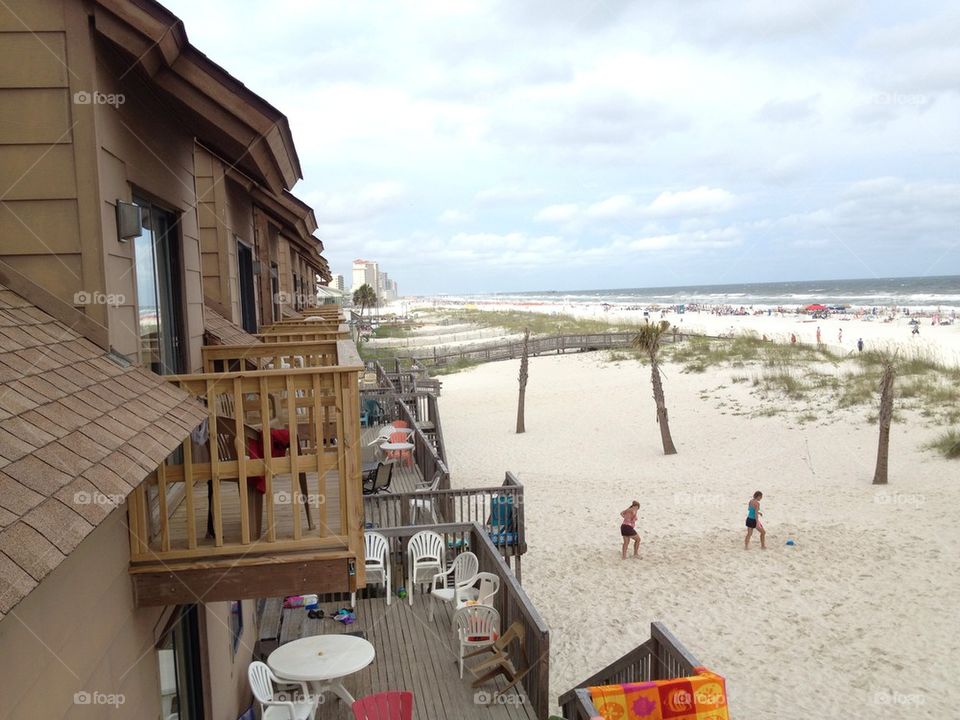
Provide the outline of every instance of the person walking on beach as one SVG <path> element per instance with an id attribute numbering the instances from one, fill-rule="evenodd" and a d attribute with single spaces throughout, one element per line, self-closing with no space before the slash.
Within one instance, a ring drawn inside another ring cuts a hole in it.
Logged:
<path id="1" fill-rule="evenodd" d="M 640 537 L 635 528 L 639 508 L 640 504 L 635 499 L 628 508 L 621 512 L 622 521 L 620 529 L 621 535 L 623 539 L 622 546 L 621 557 L 625 560 L 627 556 L 627 549 L 632 538 L 634 545 L 633 557 L 639 557 L 639 553 Z"/>
<path id="2" fill-rule="evenodd" d="M 857 347 L 859 352 L 862 353 L 864 345 L 863 339 L 859 338 L 857 342 Z"/>
<path id="3" fill-rule="evenodd" d="M 821 329 L 819 325 L 816 330 L 816 341 L 817 345 L 820 345 L 822 341 L 821 340 Z"/>
<path id="4" fill-rule="evenodd" d="M 744 545 L 744 549 L 747 550 L 754 530 L 758 530 L 760 535 L 761 549 L 766 549 L 765 540 L 765 530 L 759 518 L 762 514 L 760 510 L 760 501 L 763 496 L 762 492 L 758 490 L 753 494 L 753 498 L 748 502 L 748 511 L 745 524 L 747 528 Z M 624 543 L 624 552 L 625 554 L 626 543 Z"/>
<path id="5" fill-rule="evenodd" d="M 843 333 L 842 328 L 840 328 L 838 334 L 838 343 L 842 344 L 842 339 Z"/>

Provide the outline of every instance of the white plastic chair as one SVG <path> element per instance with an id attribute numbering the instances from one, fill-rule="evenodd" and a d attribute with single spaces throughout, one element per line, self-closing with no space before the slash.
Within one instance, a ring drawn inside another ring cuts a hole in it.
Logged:
<path id="1" fill-rule="evenodd" d="M 493 605 L 495 597 L 500 587 L 500 578 L 495 574 L 487 572 L 477 572 L 469 583 L 458 592 L 457 608 L 463 607 L 469 600 L 478 605 Z"/>
<path id="2" fill-rule="evenodd" d="M 386 603 L 389 607 L 391 601 L 391 578 L 392 574 L 389 559 L 389 543 L 386 537 L 378 532 L 370 531 L 365 531 L 364 535 L 365 551 L 365 572 L 368 585 L 371 581 L 384 584 L 386 592 Z M 353 592 L 351 606 L 356 608 L 356 593 Z M 376 581 L 372 576 L 377 576 Z"/>
<path id="3" fill-rule="evenodd" d="M 460 678 L 463 679 L 463 665 L 464 657 L 466 649 L 485 647 L 493 645 L 499 637 L 500 625 L 499 613 L 493 607 L 482 605 L 474 605 L 460 608 L 454 615 L 453 625 L 457 634 L 459 645 L 459 660 Z"/>
<path id="4" fill-rule="evenodd" d="M 404 433 L 408 439 L 414 434 L 414 430 L 409 428 L 397 428 L 391 425 L 387 425 L 382 427 L 377 436 L 372 441 L 367 444 L 368 447 L 390 440 L 390 436 L 395 433 Z"/>
<path id="5" fill-rule="evenodd" d="M 408 556 L 408 585 L 407 589 L 409 605 L 413 605 L 413 592 L 415 583 L 432 581 L 433 576 L 444 571 L 444 547 L 443 538 L 436 532 L 425 530 L 417 533 L 410 539 L 407 550 Z M 423 580 L 424 576 L 429 580 Z"/>
<path id="6" fill-rule="evenodd" d="M 457 556 L 449 569 L 444 573 L 438 573 L 433 578 L 431 589 L 431 600 L 429 612 L 429 620 L 433 621 L 435 601 L 456 602 L 456 607 L 460 607 L 460 590 L 471 586 L 479 569 L 478 558 L 472 552 L 466 551 Z"/>
<path id="7" fill-rule="evenodd" d="M 415 525 L 421 513 L 429 513 L 432 524 L 439 524 L 433 498 L 412 498 L 409 500 L 410 512 L 410 523 Z M 441 476 L 438 471 L 429 483 L 420 483 L 415 486 L 414 493 L 426 493 L 435 492 L 438 488 L 440 482 Z"/>
<path id="8" fill-rule="evenodd" d="M 248 668 L 248 678 L 253 694 L 261 706 L 263 720 L 310 720 L 314 719 L 320 696 L 311 695 L 306 683 L 279 680 L 265 663 L 258 661 L 252 661 Z M 280 700 L 274 698 L 274 684 L 295 685 L 300 685 L 303 697 L 299 699 Z"/>

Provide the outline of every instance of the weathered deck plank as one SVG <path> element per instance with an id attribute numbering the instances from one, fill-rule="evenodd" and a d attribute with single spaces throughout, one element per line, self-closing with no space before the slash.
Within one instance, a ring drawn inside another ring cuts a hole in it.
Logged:
<path id="1" fill-rule="evenodd" d="M 300 637 L 322 634 L 360 632 L 375 646 L 376 658 L 370 666 L 344 680 L 345 687 L 356 697 L 387 690 L 409 690 L 415 694 L 414 719 L 419 720 L 493 720 L 534 719 L 536 715 L 525 697 L 510 690 L 505 697 L 509 701 L 486 706 L 475 702 L 476 690 L 471 687 L 473 676 L 467 663 L 463 680 L 459 679 L 457 659 L 458 652 L 452 629 L 452 608 L 448 603 L 437 604 L 433 622 L 428 620 L 428 601 L 418 594 L 412 607 L 396 598 L 388 608 L 384 598 L 357 598 L 357 623 L 347 626 L 329 619 L 309 619 L 303 608 L 283 610 L 281 643 Z M 349 709 L 328 693 L 318 711 L 317 720 L 347 720 L 352 717 Z M 490 696 L 505 683 L 499 678 L 481 688 Z M 339 605 L 330 604 L 322 606 L 326 613 L 334 613 Z"/>

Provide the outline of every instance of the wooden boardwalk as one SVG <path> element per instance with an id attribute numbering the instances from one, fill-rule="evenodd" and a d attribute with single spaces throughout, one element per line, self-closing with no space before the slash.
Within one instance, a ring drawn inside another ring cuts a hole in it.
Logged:
<path id="1" fill-rule="evenodd" d="M 303 608 L 282 610 L 280 645 L 297 638 L 323 634 L 360 633 L 375 647 L 376 657 L 370 666 L 344 680 L 345 687 L 355 698 L 387 690 L 410 690 L 414 695 L 414 718 L 418 720 L 535 720 L 536 716 L 521 687 L 507 691 L 499 701 L 488 704 L 497 688 L 506 685 L 502 678 L 497 678 L 476 689 L 472 688 L 474 677 L 469 668 L 471 663 L 477 664 L 481 658 L 467 660 L 462 681 L 458 671 L 458 648 L 452 628 L 452 606 L 447 603 L 437 604 L 433 622 L 428 619 L 429 600 L 416 593 L 413 606 L 395 597 L 389 607 L 383 597 L 357 599 L 357 623 L 347 626 L 330 619 L 310 619 Z M 317 720 L 347 720 L 352 718 L 350 710 L 331 693 L 327 693 L 317 713 Z M 326 614 L 335 612 L 339 605 L 323 605 Z"/>

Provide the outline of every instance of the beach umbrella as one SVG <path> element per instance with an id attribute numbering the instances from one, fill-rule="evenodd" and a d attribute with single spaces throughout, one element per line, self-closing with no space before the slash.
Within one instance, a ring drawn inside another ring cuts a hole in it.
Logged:
<path id="1" fill-rule="evenodd" d="M 804 308 L 808 311 L 816 311 L 825 310 L 828 308 L 824 305 L 820 304 L 811 304 Z"/>

